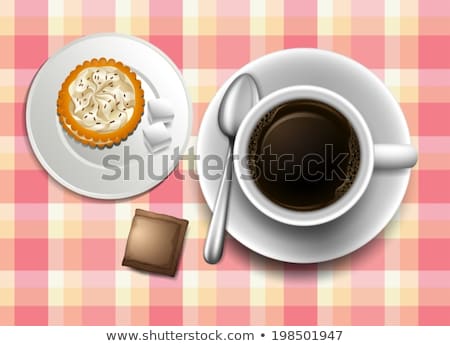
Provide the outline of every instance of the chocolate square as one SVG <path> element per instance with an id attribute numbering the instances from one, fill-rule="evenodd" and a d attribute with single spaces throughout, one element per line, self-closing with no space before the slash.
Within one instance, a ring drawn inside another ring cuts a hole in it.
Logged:
<path id="1" fill-rule="evenodd" d="M 188 225 L 188 221 L 170 216 L 151 212 L 139 209 L 136 209 L 127 242 L 126 249 L 122 265 L 141 270 L 173 276 L 175 275 L 182 246 L 186 230 Z"/>

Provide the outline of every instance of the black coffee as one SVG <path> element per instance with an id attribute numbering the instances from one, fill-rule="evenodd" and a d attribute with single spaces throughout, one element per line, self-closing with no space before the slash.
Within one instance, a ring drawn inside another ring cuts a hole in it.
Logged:
<path id="1" fill-rule="evenodd" d="M 249 154 L 249 167 L 255 182 L 264 195 L 277 204 L 293 210 L 309 211 L 319 209 L 330 205 L 346 193 L 351 186 L 356 176 L 360 161 L 359 143 L 353 128 L 345 117 L 335 109 L 323 103 L 312 100 L 298 100 L 282 104 L 276 107 L 262 118 L 258 123 L 252 134 L 248 150 Z"/>

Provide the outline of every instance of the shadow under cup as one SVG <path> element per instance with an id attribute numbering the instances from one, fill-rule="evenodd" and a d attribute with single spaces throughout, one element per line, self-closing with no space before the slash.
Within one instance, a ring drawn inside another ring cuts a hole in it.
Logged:
<path id="1" fill-rule="evenodd" d="M 347 193 L 355 181 L 360 165 L 360 148 L 358 138 L 351 124 L 343 114 L 329 104 L 313 99 L 298 99 L 284 102 L 275 106 L 257 122 L 250 137 L 248 148 L 248 159 L 247 164 L 253 181 L 264 196 L 277 205 L 296 211 L 312 211 L 324 208 L 334 203 Z"/>

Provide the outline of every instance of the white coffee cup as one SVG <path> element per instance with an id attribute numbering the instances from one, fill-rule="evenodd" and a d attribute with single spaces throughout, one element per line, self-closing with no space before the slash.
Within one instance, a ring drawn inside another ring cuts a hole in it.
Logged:
<path id="1" fill-rule="evenodd" d="M 321 224 L 336 219 L 353 207 L 365 192 L 372 177 L 374 169 L 386 169 L 390 170 L 410 168 L 414 166 L 417 160 L 417 152 L 413 146 L 406 144 L 374 143 L 369 129 L 364 119 L 357 109 L 346 99 L 333 91 L 315 86 L 303 85 L 283 88 L 276 91 L 261 99 L 249 112 L 240 126 L 234 142 L 234 157 L 239 159 L 234 160 L 234 167 L 237 179 L 243 192 L 253 205 L 263 213 L 275 220 L 288 224 L 300 226 L 309 226 Z M 356 134 L 359 142 L 360 156 L 360 162 L 358 172 L 349 190 L 341 197 L 326 207 L 310 211 L 298 211 L 284 207 L 272 201 L 262 193 L 251 176 L 251 172 L 245 159 L 248 155 L 249 141 L 259 120 L 277 106 L 287 102 L 301 99 L 315 100 L 329 105 L 339 111 L 348 120 Z"/>

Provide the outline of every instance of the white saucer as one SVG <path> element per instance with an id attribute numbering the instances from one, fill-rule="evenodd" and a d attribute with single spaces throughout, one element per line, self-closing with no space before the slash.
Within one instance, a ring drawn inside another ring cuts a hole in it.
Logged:
<path id="1" fill-rule="evenodd" d="M 225 159 L 227 140 L 219 130 L 217 117 L 219 105 L 225 91 L 231 82 L 238 74 L 249 73 L 256 79 L 262 97 L 282 87 L 303 84 L 315 85 L 330 89 L 346 98 L 356 106 L 367 122 L 375 143 L 387 143 L 410 144 L 410 139 L 407 124 L 399 105 L 382 82 L 365 67 L 346 57 L 330 52 L 313 49 L 291 49 L 270 54 L 251 62 L 233 75 L 221 88 L 211 102 L 204 115 L 198 138 L 197 151 L 201 160 L 199 167 L 200 184 L 208 206 L 213 207 L 220 180 L 205 177 L 204 159 L 209 155 L 215 155 Z M 282 261 L 296 263 L 314 263 L 338 258 L 358 249 L 375 237 L 391 219 L 398 208 L 405 194 L 410 175 L 410 168 L 392 171 L 375 171 L 368 188 L 358 203 L 349 211 L 338 219 L 322 225 L 309 227 L 292 226 L 277 222 L 258 211 L 248 200 L 235 180 L 232 183 L 228 216 L 227 230 L 237 240 L 250 249 L 262 255 Z"/>
<path id="2" fill-rule="evenodd" d="M 156 47 L 141 39 L 125 35 L 111 33 L 86 36 L 69 44 L 49 58 L 37 73 L 29 90 L 26 111 L 26 121 L 29 140 L 35 154 L 42 165 L 51 176 L 65 187 L 85 196 L 103 199 L 114 199 L 130 197 L 149 190 L 166 178 L 178 163 L 178 159 L 171 155 L 176 151 L 182 154 L 186 146 L 191 132 L 192 116 L 192 106 L 180 72 L 172 61 Z M 74 140 L 65 132 L 59 123 L 56 111 L 56 103 L 61 84 L 73 69 L 84 61 L 99 57 L 112 58 L 122 62 L 136 72 L 141 81 L 146 101 L 156 97 L 165 98 L 171 105 L 175 115 L 169 127 L 172 139 L 170 146 L 164 150 L 152 155 L 145 146 L 142 129 L 147 120 L 146 112 L 135 131 L 126 140 L 111 148 L 93 149 Z M 129 154 L 142 157 L 144 165 L 134 158 L 129 161 L 129 165 L 124 164 L 125 148 L 129 148 Z M 104 167 L 103 160 L 110 154 L 108 163 L 115 168 Z M 120 174 L 117 179 L 103 179 L 103 175 L 111 177 Z"/>

